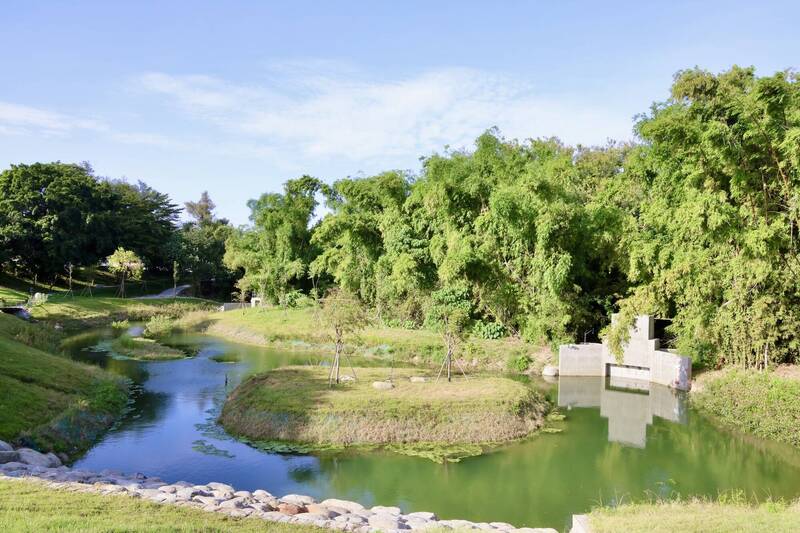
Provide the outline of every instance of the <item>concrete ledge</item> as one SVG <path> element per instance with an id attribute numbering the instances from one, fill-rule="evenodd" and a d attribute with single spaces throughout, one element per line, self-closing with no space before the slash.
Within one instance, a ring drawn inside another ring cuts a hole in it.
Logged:
<path id="1" fill-rule="evenodd" d="M 592 531 L 589 521 L 588 515 L 572 515 L 572 526 L 569 533 L 591 533 Z"/>

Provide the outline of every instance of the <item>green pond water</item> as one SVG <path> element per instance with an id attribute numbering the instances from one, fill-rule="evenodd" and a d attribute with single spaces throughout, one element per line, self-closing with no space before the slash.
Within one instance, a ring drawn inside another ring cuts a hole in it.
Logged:
<path id="1" fill-rule="evenodd" d="M 715 496 L 724 491 L 739 490 L 753 496 L 793 499 L 800 496 L 800 451 L 723 431 L 691 409 L 685 395 L 656 385 L 587 378 L 562 378 L 553 383 L 534 381 L 530 385 L 543 389 L 566 417 L 560 434 L 543 434 L 458 463 L 439 465 L 428 460 L 380 452 L 352 452 L 311 455 L 292 455 L 263 452 L 231 438 L 214 422 L 225 397 L 244 376 L 288 364 L 321 364 L 321 357 L 237 344 L 202 335 L 175 336 L 168 343 L 191 350 L 196 356 L 180 361 L 140 362 L 113 356 L 104 351 L 102 340 L 111 335 L 107 330 L 83 334 L 70 344 L 73 357 L 130 377 L 137 385 L 132 411 L 75 465 L 82 468 L 142 472 L 173 482 L 183 480 L 195 483 L 226 482 L 243 491 L 263 488 L 278 496 L 289 493 L 308 494 L 318 498 L 334 497 L 358 501 L 365 505 L 397 505 L 405 511 L 433 511 L 441 518 L 458 518 L 476 521 L 504 521 L 519 526 L 567 528 L 572 514 L 590 511 L 592 506 L 674 494 Z M 237 362 L 218 362 L 219 357 Z"/>

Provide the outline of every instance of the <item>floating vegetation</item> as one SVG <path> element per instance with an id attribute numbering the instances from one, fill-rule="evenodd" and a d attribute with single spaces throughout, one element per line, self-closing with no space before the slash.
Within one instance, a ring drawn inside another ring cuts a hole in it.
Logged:
<path id="1" fill-rule="evenodd" d="M 217 456 L 229 458 L 233 458 L 236 456 L 225 450 L 221 449 L 208 442 L 204 440 L 200 439 L 193 442 L 192 449 L 206 455 Z"/>
<path id="2" fill-rule="evenodd" d="M 459 462 L 463 459 L 470 457 L 481 455 L 484 450 L 480 445 L 473 444 L 451 445 L 446 445 L 431 443 L 408 443 L 406 444 L 392 444 L 385 446 L 386 450 L 392 452 L 410 456 L 425 458 L 438 463 L 453 462 Z"/>
<path id="3" fill-rule="evenodd" d="M 557 434 L 563 432 L 563 429 L 561 428 L 546 427 L 541 430 L 543 433 L 552 434 Z"/>
<path id="4" fill-rule="evenodd" d="M 547 417 L 547 421 L 562 421 L 566 419 L 566 415 L 556 411 L 552 411 Z"/>

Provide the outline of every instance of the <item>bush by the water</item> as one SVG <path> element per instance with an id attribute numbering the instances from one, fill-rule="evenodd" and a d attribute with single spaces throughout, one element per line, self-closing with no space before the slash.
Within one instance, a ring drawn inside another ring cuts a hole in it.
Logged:
<path id="1" fill-rule="evenodd" d="M 155 338 L 167 336 L 173 331 L 175 324 L 173 319 L 165 315 L 155 315 L 149 319 L 144 328 L 144 335 L 150 338 Z"/>
<path id="2" fill-rule="evenodd" d="M 709 382 L 695 400 L 700 407 L 713 415 L 725 424 L 742 431 L 764 438 L 776 440 L 800 447 L 800 381 L 778 377 L 770 373 L 736 370 L 727 372 L 720 377 Z"/>

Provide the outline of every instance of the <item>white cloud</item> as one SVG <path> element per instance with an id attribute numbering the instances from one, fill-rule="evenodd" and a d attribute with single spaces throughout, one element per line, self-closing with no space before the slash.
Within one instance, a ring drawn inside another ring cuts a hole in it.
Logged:
<path id="1" fill-rule="evenodd" d="M 389 161 L 424 155 L 448 145 L 455 148 L 467 146 L 484 130 L 497 125 L 507 137 L 525 138 L 555 135 L 570 143 L 596 144 L 604 142 L 608 137 L 630 138 L 631 118 L 568 95 L 545 95 L 537 92 L 531 84 L 506 76 L 470 69 L 441 69 L 397 80 L 368 80 L 352 69 L 343 69 L 341 76 L 334 73 L 335 64 L 325 64 L 317 71 L 308 66 L 283 63 L 269 73 L 271 77 L 262 87 L 246 86 L 207 76 L 177 76 L 164 73 L 149 73 L 141 77 L 140 83 L 146 90 L 169 97 L 184 112 L 197 119 L 209 121 L 226 132 L 246 139 L 264 152 L 286 151 L 300 157 L 321 158 L 339 157 L 355 161 Z"/>
<path id="2" fill-rule="evenodd" d="M 0 132 L 7 134 L 27 134 L 34 133 L 53 136 L 63 135 L 76 130 L 85 130 L 102 131 L 106 129 L 106 125 L 94 120 L 75 117 L 33 107 L 6 102 L 0 102 Z"/>

